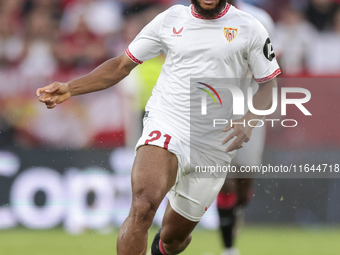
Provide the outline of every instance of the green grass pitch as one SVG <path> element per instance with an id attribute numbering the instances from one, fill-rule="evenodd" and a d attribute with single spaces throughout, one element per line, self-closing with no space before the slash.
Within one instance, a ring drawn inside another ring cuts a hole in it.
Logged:
<path id="1" fill-rule="evenodd" d="M 307 228 L 276 226 L 249 226 L 241 230 L 237 244 L 242 255 L 302 255 L 306 254 L 311 255 L 340 255 L 340 228 Z M 106 235 L 100 234 L 94 231 L 88 231 L 78 236 L 72 236 L 66 233 L 62 229 L 44 230 L 35 231 L 21 228 L 6 230 L 0 231 L 0 255 L 80 255 L 112 255 L 116 254 L 115 249 L 116 245 L 117 231 Z M 193 240 L 189 247 L 183 254 L 192 255 L 220 255 L 222 250 L 219 235 L 217 231 L 212 231 L 197 229 L 193 235 Z M 150 244 L 157 229 L 153 228 L 150 232 L 149 239 Z"/>

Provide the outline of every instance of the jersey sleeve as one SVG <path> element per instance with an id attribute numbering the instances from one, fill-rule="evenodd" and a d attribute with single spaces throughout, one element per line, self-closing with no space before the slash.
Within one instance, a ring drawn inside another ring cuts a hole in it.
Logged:
<path id="1" fill-rule="evenodd" d="M 157 16 L 147 25 L 143 29 L 131 43 L 125 53 L 132 61 L 138 64 L 142 64 L 145 61 L 153 58 L 159 55 L 163 52 L 163 46 L 161 42 L 160 35 L 160 31 L 166 11 Z"/>
<path id="2" fill-rule="evenodd" d="M 248 56 L 248 62 L 251 70 L 255 78 L 256 82 L 263 83 L 268 81 L 274 78 L 281 73 L 280 67 L 279 67 L 271 41 L 269 37 L 268 33 L 263 26 L 257 20 L 252 28 L 252 35 L 250 39 L 250 42 Z"/>

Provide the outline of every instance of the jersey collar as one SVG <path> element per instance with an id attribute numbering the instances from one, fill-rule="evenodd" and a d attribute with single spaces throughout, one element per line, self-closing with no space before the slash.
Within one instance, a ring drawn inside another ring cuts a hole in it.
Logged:
<path id="1" fill-rule="evenodd" d="M 194 17 L 199 19 L 212 20 L 220 18 L 224 16 L 229 10 L 231 6 L 231 4 L 227 3 L 227 4 L 223 11 L 218 15 L 212 18 L 205 18 L 200 15 L 194 11 L 194 7 L 195 6 L 191 5 L 191 13 L 193 16 Z"/>

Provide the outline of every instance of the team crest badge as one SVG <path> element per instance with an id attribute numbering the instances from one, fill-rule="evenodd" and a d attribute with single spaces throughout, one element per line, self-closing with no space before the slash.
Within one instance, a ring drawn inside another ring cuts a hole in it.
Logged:
<path id="1" fill-rule="evenodd" d="M 238 33 L 238 28 L 228 28 L 224 27 L 224 32 L 225 38 L 226 38 L 228 42 L 232 42 L 236 37 Z"/>

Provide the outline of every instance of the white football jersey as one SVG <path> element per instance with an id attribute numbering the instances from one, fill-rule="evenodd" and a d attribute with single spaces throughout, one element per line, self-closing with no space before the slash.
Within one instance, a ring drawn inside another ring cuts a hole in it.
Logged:
<path id="1" fill-rule="evenodd" d="M 156 85 L 146 107 L 150 117 L 154 118 L 175 136 L 186 143 L 204 150 L 214 151 L 215 156 L 228 159 L 229 155 L 224 152 L 225 146 L 221 146 L 222 138 L 227 136 L 219 130 L 220 133 L 212 132 L 210 136 L 218 137 L 219 142 L 208 146 L 197 141 L 190 140 L 190 80 L 198 78 L 235 78 L 245 82 L 239 86 L 246 87 L 250 86 L 252 77 L 259 83 L 267 82 L 280 74 L 280 69 L 277 63 L 267 32 L 261 23 L 250 15 L 237 9 L 228 3 L 224 10 L 216 17 L 209 19 L 204 18 L 195 12 L 192 4 L 188 7 L 181 5 L 175 5 L 159 15 L 144 28 L 129 46 L 125 53 L 133 61 L 140 64 L 144 61 L 155 57 L 162 53 L 167 57 Z M 229 102 L 228 108 L 232 108 L 231 102 Z M 208 141 L 210 137 L 205 137 Z"/>

